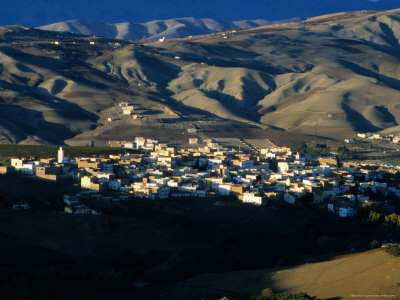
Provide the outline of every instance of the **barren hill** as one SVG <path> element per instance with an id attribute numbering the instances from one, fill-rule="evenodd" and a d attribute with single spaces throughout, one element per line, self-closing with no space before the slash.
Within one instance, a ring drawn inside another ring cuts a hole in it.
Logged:
<path id="1" fill-rule="evenodd" d="M 189 280 L 184 284 L 195 290 L 215 290 L 257 295 L 262 289 L 270 288 L 275 291 L 296 293 L 303 292 L 322 299 L 359 299 L 366 298 L 373 299 L 392 298 L 400 293 L 400 259 L 386 253 L 382 250 L 375 250 L 364 253 L 349 255 L 322 262 L 306 264 L 291 268 L 245 271 L 216 274 L 205 274 Z"/>
<path id="2" fill-rule="evenodd" d="M 349 136 L 355 132 L 388 130 L 398 125 L 400 118 L 399 102 L 400 90 L 400 10 L 375 12 L 369 11 L 333 14 L 297 22 L 270 25 L 254 28 L 188 38 L 167 40 L 163 42 L 131 43 L 107 39 L 44 31 L 17 26 L 0 28 L 0 133 L 3 142 L 86 143 L 91 140 L 102 142 L 114 139 L 130 139 L 133 135 L 160 136 L 178 139 L 185 128 L 195 126 L 203 130 L 203 137 L 210 137 L 214 134 L 235 137 L 254 135 L 266 135 L 267 130 L 278 130 L 283 133 L 308 134 L 330 137 Z M 126 102 L 132 106 L 136 119 L 123 115 L 119 102 Z M 113 118 L 114 122 L 107 122 L 107 118 Z"/>
<path id="3" fill-rule="evenodd" d="M 86 21 L 72 20 L 55 23 L 38 27 L 38 29 L 60 32 L 68 32 L 86 35 L 93 35 L 125 40 L 137 41 L 140 40 L 157 40 L 160 38 L 180 38 L 192 35 L 208 34 L 213 33 L 220 32 L 232 29 L 240 29 L 260 26 L 272 23 L 267 20 L 248 20 L 229 22 L 222 22 L 214 19 L 176 18 L 177 19 L 158 20 L 142 23 L 131 23 L 127 22 L 117 23 L 109 23 L 90 21 Z"/>
<path id="4" fill-rule="evenodd" d="M 0 25 L 7 25 L 18 24 L 28 26 L 38 26 L 71 19 L 86 20 L 101 20 L 105 22 L 128 22 L 139 23 L 159 19 L 170 19 L 179 17 L 190 16 L 197 18 L 206 18 L 223 19 L 228 21 L 250 19 L 282 20 L 297 17 L 309 17 L 336 12 L 366 10 L 385 10 L 399 8 L 398 0 L 303 0 L 269 0 L 265 1 L 253 0 L 244 1 L 240 0 L 212 0 L 192 1 L 189 6 L 186 0 L 174 0 L 170 1 L 160 0 L 137 0 L 133 1 L 121 0 L 106 1 L 92 0 L 78 0 L 60 1 L 36 0 L 32 6 L 27 1 L 2 0 L 2 15 L 0 21 Z"/>

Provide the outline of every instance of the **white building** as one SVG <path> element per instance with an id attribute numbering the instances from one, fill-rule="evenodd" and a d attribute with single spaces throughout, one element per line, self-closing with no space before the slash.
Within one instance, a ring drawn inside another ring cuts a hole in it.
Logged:
<path id="1" fill-rule="evenodd" d="M 24 160 L 15 158 L 12 158 L 11 161 L 11 166 L 15 167 L 17 169 L 21 169 L 23 165 L 25 162 Z"/>
<path id="2" fill-rule="evenodd" d="M 178 187 L 178 182 L 173 180 L 168 180 L 167 185 L 167 186 L 172 187 Z"/>
<path id="3" fill-rule="evenodd" d="M 134 143 L 132 142 L 126 142 L 128 143 L 124 143 L 124 148 L 130 149 L 134 149 Z"/>
<path id="4" fill-rule="evenodd" d="M 124 115 L 131 115 L 133 112 L 133 107 L 131 106 L 127 106 L 122 108 L 123 114 Z"/>
<path id="5" fill-rule="evenodd" d="M 81 177 L 81 187 L 87 189 L 91 189 L 92 180 L 93 180 L 95 179 L 90 176 L 85 176 Z"/>
<path id="6" fill-rule="evenodd" d="M 121 187 L 121 182 L 117 180 L 112 180 L 108 182 L 108 187 L 110 190 L 114 190 L 119 191 Z"/>
<path id="7" fill-rule="evenodd" d="M 198 138 L 189 138 L 189 144 L 192 144 L 190 145 L 194 144 L 198 144 L 198 140 L 199 142 Z"/>
<path id="8" fill-rule="evenodd" d="M 139 149 L 143 147 L 144 147 L 145 143 L 146 143 L 146 139 L 142 137 L 136 137 L 135 140 L 136 148 Z"/>
<path id="9" fill-rule="evenodd" d="M 261 205 L 262 203 L 262 198 L 259 194 L 246 192 L 247 193 L 243 193 L 243 200 L 241 200 L 245 203 L 249 203 L 257 205 Z"/>
<path id="10" fill-rule="evenodd" d="M 356 216 L 356 212 L 355 208 L 347 207 L 340 207 L 339 210 L 339 216 L 342 217 L 351 217 Z"/>
<path id="11" fill-rule="evenodd" d="M 62 162 L 63 164 L 64 158 L 64 152 L 61 146 L 60 149 L 58 151 L 58 158 L 57 162 L 61 164 Z"/>
<path id="12" fill-rule="evenodd" d="M 285 172 L 289 170 L 289 163 L 287 162 L 278 162 L 278 172 L 281 173 Z"/>
<path id="13" fill-rule="evenodd" d="M 372 136 L 374 134 L 370 133 L 358 133 L 357 136 L 361 138 L 368 138 Z"/>
<path id="14" fill-rule="evenodd" d="M 36 173 L 36 167 L 39 166 L 34 163 L 30 162 L 30 163 L 23 164 L 21 168 L 19 169 L 22 173 L 30 175 L 35 175 Z"/>
<path id="15" fill-rule="evenodd" d="M 115 179 L 115 177 L 116 177 L 114 173 L 107 173 L 101 172 L 103 173 L 98 173 L 96 177 L 97 177 L 98 181 L 104 183 L 108 183 L 110 181 Z"/>
<path id="16" fill-rule="evenodd" d="M 218 193 L 222 196 L 226 196 L 230 195 L 232 188 L 232 184 L 220 184 L 218 187 Z"/>
<path id="17" fill-rule="evenodd" d="M 107 173 L 113 173 L 114 171 L 114 164 L 103 164 L 103 171 Z"/>

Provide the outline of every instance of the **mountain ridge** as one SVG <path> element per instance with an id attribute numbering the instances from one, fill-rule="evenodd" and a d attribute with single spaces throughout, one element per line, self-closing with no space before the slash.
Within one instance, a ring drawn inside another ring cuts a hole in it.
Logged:
<path id="1" fill-rule="evenodd" d="M 135 41 L 136 40 L 156 40 L 163 37 L 168 38 L 180 38 L 189 36 L 215 33 L 233 29 L 241 29 L 271 24 L 273 22 L 266 20 L 247 20 L 228 22 L 218 21 L 214 19 L 178 18 L 166 20 L 158 20 L 142 23 L 131 23 L 127 22 L 117 23 L 110 23 L 91 21 L 68 20 L 38 27 L 38 29 L 61 32 L 68 32 L 86 35 L 90 35 L 101 36 L 110 38 Z"/>
<path id="2" fill-rule="evenodd" d="M 399 100 L 400 96 L 400 9 L 389 11 L 364 11 L 332 14 L 313 18 L 300 22 L 282 23 L 213 34 L 151 42 L 134 43 L 98 37 L 46 31 L 19 26 L 0 27 L 0 138 L 3 142 L 20 143 L 34 142 L 45 143 L 88 144 L 92 140 L 103 144 L 113 140 L 129 140 L 136 136 L 182 140 L 187 128 L 197 127 L 203 138 L 222 137 L 265 137 L 269 134 L 302 134 L 331 138 L 349 137 L 358 132 L 387 130 L 393 132 L 400 124 Z M 122 115 L 121 102 L 128 102 L 135 117 Z"/>
<path id="3" fill-rule="evenodd" d="M 251 19 L 265 19 L 276 21 L 298 17 L 305 18 L 337 12 L 365 10 L 385 10 L 399 8 L 398 0 L 383 0 L 376 2 L 365 0 L 338 0 L 334 1 L 328 0 L 250 0 L 246 1 L 234 0 L 211 0 L 193 1 L 188 6 L 186 0 L 172 0 L 167 2 L 162 0 L 137 0 L 133 2 L 124 0 L 103 1 L 95 0 L 78 0 L 62 1 L 40 0 L 35 1 L 34 5 L 27 0 L 18 2 L 10 0 L 2 0 L 2 17 L 0 21 L 0 25 L 20 24 L 25 26 L 36 27 L 65 20 L 77 19 L 84 21 L 91 20 L 114 23 L 119 22 L 141 23 L 154 20 L 178 18 L 187 16 L 197 18 L 210 18 L 229 21 Z"/>

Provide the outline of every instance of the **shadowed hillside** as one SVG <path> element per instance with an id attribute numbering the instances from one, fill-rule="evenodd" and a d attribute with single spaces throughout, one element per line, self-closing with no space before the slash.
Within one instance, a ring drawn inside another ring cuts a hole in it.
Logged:
<path id="1" fill-rule="evenodd" d="M 188 38 L 167 40 L 163 42 L 131 43 L 109 39 L 51 32 L 16 26 L 0 28 L 0 100 L 1 110 L 0 131 L 2 142 L 18 142 L 89 144 L 91 140 L 101 143 L 116 139 L 130 139 L 134 136 L 145 134 L 164 139 L 184 137 L 177 131 L 190 127 L 234 128 L 238 130 L 224 130 L 234 137 L 241 137 L 241 129 L 250 129 L 259 136 L 258 130 L 273 129 L 299 134 L 312 134 L 328 137 L 348 136 L 355 132 L 389 130 L 397 127 L 400 119 L 399 101 L 400 75 L 399 67 L 400 29 L 400 10 L 379 12 L 366 11 L 334 14 L 313 18 L 306 21 L 272 25 Z M 131 105 L 136 119 L 123 115 L 119 102 L 126 102 Z M 213 137 L 211 133 L 204 133 L 204 137 Z M 107 118 L 113 118 L 115 122 L 107 122 Z"/>

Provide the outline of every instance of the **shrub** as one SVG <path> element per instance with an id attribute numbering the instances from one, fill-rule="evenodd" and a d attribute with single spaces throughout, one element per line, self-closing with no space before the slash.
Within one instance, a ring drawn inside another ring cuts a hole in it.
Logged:
<path id="1" fill-rule="evenodd" d="M 400 256 L 400 244 L 390 244 L 386 246 L 385 249 L 386 252 L 394 256 Z"/>
<path id="2" fill-rule="evenodd" d="M 374 240 L 370 242 L 369 245 L 371 249 L 379 248 L 380 246 L 380 242 L 376 240 Z"/>
<path id="3" fill-rule="evenodd" d="M 265 288 L 267 289 L 262 290 L 259 296 L 253 297 L 252 296 L 251 300 L 309 300 L 316 299 L 304 293 L 290 294 L 292 293 L 273 293 L 273 291 L 269 288 Z"/>

